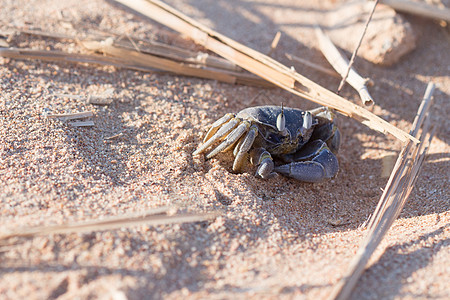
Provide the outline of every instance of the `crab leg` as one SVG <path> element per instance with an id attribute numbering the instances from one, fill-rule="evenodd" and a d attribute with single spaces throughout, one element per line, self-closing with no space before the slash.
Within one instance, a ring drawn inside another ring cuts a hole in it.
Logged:
<path id="1" fill-rule="evenodd" d="M 250 126 L 250 124 L 248 121 L 244 121 L 231 132 L 222 143 L 218 146 L 205 157 L 208 159 L 214 156 L 220 152 L 224 150 L 234 143 L 239 140 L 242 135 L 247 131 Z"/>
<path id="2" fill-rule="evenodd" d="M 229 113 L 225 115 L 212 124 L 203 141 L 204 143 L 212 137 L 223 124 L 231 120 L 234 116 L 233 114 Z"/>
<path id="3" fill-rule="evenodd" d="M 247 135 L 243 137 L 241 137 L 241 138 L 238 142 L 234 147 L 233 152 L 233 156 L 235 157 L 237 156 L 242 145 L 245 139 L 248 134 L 247 132 Z"/>
<path id="4" fill-rule="evenodd" d="M 203 152 L 210 146 L 215 142 L 228 135 L 228 133 L 236 127 L 236 125 L 241 121 L 237 118 L 233 118 L 227 123 L 218 129 L 210 139 L 209 139 L 192 154 L 195 155 L 199 154 Z"/>
<path id="5" fill-rule="evenodd" d="M 254 141 L 257 135 L 258 130 L 256 125 L 252 125 L 249 130 L 247 134 L 236 146 L 234 150 L 235 159 L 233 165 L 233 171 L 237 171 L 236 172 L 240 171 L 243 165 L 246 158 L 248 152 L 253 144 Z"/>
<path id="6" fill-rule="evenodd" d="M 329 114 L 328 108 L 323 106 L 321 107 L 316 108 L 308 111 L 310 112 L 310 113 L 315 116 L 319 116 L 326 117 L 327 113 Z"/>
<path id="7" fill-rule="evenodd" d="M 270 178 L 276 174 L 272 171 L 274 170 L 274 165 L 273 160 L 269 152 L 263 148 L 258 148 L 251 151 L 251 160 L 252 164 L 258 166 L 255 176 L 258 176 L 264 179 L 266 179 Z"/>

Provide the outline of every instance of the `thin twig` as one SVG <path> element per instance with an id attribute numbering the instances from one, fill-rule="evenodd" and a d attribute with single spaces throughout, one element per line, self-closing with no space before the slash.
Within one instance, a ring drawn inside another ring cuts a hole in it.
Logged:
<path id="1" fill-rule="evenodd" d="M 337 94 L 339 94 L 344 84 L 347 79 L 347 77 L 354 62 L 357 53 L 361 45 L 363 39 L 367 30 L 369 24 L 375 11 L 377 5 L 379 0 L 376 0 L 367 20 L 365 25 L 360 39 L 357 46 L 352 54 L 347 70 L 340 83 L 337 92 Z"/>
<path id="2" fill-rule="evenodd" d="M 278 31 L 275 36 L 271 44 L 271 47 L 267 55 L 269 56 L 273 56 L 272 55 L 276 48 L 279 42 L 281 36 L 281 32 L 279 31 Z"/>
<path id="3" fill-rule="evenodd" d="M 91 117 L 94 115 L 92 111 L 87 111 L 85 112 L 70 113 L 60 114 L 49 114 L 45 117 L 49 119 L 56 118 L 66 121 L 68 120 L 81 119 Z"/>
<path id="4" fill-rule="evenodd" d="M 123 136 L 124 134 L 121 132 L 119 133 L 109 137 L 105 137 L 104 140 L 110 141 L 111 140 L 117 139 Z"/>
<path id="5" fill-rule="evenodd" d="M 75 122 L 70 122 L 69 125 L 73 127 L 90 127 L 95 126 L 94 122 L 92 121 L 79 121 Z"/>
<path id="6" fill-rule="evenodd" d="M 61 234 L 112 230 L 122 228 L 127 228 L 142 225 L 163 225 L 176 223 L 195 222 L 210 220 L 218 216 L 218 213 L 186 213 L 171 215 L 166 214 L 169 210 L 169 208 L 165 207 L 163 208 L 155 209 L 147 212 L 135 214 L 130 214 L 122 216 L 106 218 L 102 220 L 94 220 L 77 223 L 73 223 L 51 226 L 41 226 L 25 228 L 12 232 L 0 235 L 0 241 L 12 238 L 23 237 L 31 238 L 37 236 L 52 234 Z"/>
<path id="7" fill-rule="evenodd" d="M 364 105 L 368 106 L 374 104 L 373 98 L 371 96 L 366 86 L 367 79 L 362 78 L 350 65 L 348 61 L 339 51 L 330 39 L 322 30 L 318 25 L 315 30 L 319 43 L 320 50 L 328 61 L 339 74 L 358 92 L 362 101 Z"/>

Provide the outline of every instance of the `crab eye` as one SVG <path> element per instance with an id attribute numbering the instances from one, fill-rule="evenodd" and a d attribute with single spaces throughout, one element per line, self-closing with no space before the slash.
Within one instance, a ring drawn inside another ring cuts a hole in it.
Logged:
<path id="1" fill-rule="evenodd" d="M 305 130 L 309 130 L 312 126 L 312 116 L 310 112 L 305 112 L 304 116 L 303 117 L 303 127 Z"/>
<path id="2" fill-rule="evenodd" d="M 283 111 L 277 116 L 277 118 L 276 125 L 278 130 L 281 132 L 284 132 L 286 127 L 285 126 L 285 117 Z"/>

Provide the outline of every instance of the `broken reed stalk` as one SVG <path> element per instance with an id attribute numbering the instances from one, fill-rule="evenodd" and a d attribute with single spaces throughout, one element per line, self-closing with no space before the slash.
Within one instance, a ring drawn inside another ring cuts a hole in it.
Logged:
<path id="1" fill-rule="evenodd" d="M 318 25 L 315 29 L 316 35 L 319 42 L 319 47 L 321 51 L 327 60 L 330 64 L 342 77 L 348 83 L 359 93 L 361 99 L 363 104 L 367 106 L 374 104 L 373 98 L 371 96 L 366 86 L 367 80 L 363 78 L 355 71 L 353 67 L 350 67 L 349 61 L 344 57 L 336 47 L 331 40 L 322 30 Z"/>
<path id="2" fill-rule="evenodd" d="M 231 62 L 220 57 L 212 56 L 207 53 L 199 51 L 195 52 L 189 50 L 159 42 L 139 39 L 138 42 L 143 44 L 143 48 L 139 50 L 134 40 L 138 39 L 127 35 L 127 41 L 121 41 L 122 36 L 118 34 L 110 32 L 103 32 L 100 34 L 89 35 L 89 38 L 80 38 L 58 33 L 46 32 L 38 30 L 30 30 L 14 28 L 6 30 L 0 31 L 0 35 L 9 36 L 16 34 L 26 34 L 35 36 L 46 37 L 61 40 L 68 40 L 76 42 L 91 41 L 101 41 L 114 38 L 115 36 L 114 43 L 121 47 L 166 58 L 176 61 L 202 65 L 203 66 L 227 70 L 230 71 L 240 71 L 240 68 Z"/>
<path id="3" fill-rule="evenodd" d="M 445 7 L 441 8 L 421 2 L 414 1 L 396 0 L 381 0 L 380 3 L 387 5 L 391 7 L 395 10 L 401 12 L 412 14 L 428 18 L 450 22 L 450 9 Z"/>
<path id="4" fill-rule="evenodd" d="M 92 121 L 78 121 L 74 122 L 70 122 L 69 125 L 73 127 L 90 127 L 95 126 L 95 123 Z"/>
<path id="5" fill-rule="evenodd" d="M 134 50 L 129 50 L 118 48 L 122 52 L 122 56 L 113 57 L 107 56 L 70 53 L 52 50 L 52 51 L 15 48 L 0 48 L 0 56 L 16 59 L 35 59 L 49 61 L 60 61 L 72 63 L 83 63 L 105 65 L 147 72 L 156 72 L 160 67 L 164 71 L 183 75 L 216 80 L 228 83 L 253 85 L 265 87 L 271 87 L 271 85 L 265 81 L 250 74 L 210 68 L 203 69 L 196 66 L 191 66 L 184 64 L 138 52 Z"/>
<path id="6" fill-rule="evenodd" d="M 397 186 L 399 178 L 392 176 L 395 170 L 399 170 L 407 165 L 401 166 L 401 162 L 400 157 L 406 155 L 401 153 L 395 165 L 385 189 L 379 202 L 376 209 L 373 214 L 368 226 L 369 230 L 374 227 L 375 222 L 379 222 L 381 215 L 386 209 L 387 202 L 381 202 L 381 199 L 386 198 L 389 193 L 392 193 L 391 189 L 392 190 Z M 432 95 L 434 91 L 435 87 L 434 83 L 430 82 L 427 86 L 426 91 L 422 100 L 419 108 L 413 123 L 411 132 L 410 132 L 413 136 L 417 136 L 421 127 L 426 117 L 432 102 Z M 406 152 L 411 151 L 412 145 L 408 144 L 403 147 L 402 152 Z M 428 130 L 428 122 L 424 127 L 423 131 Z"/>
<path id="7" fill-rule="evenodd" d="M 17 231 L 0 235 L 0 242 L 8 239 L 21 237 L 32 238 L 38 236 L 53 234 L 84 233 L 87 232 L 111 230 L 126 228 L 142 225 L 150 225 L 154 226 L 159 225 L 164 225 L 177 223 L 198 222 L 210 220 L 217 217 L 217 213 L 187 213 L 172 215 L 165 214 L 171 209 L 166 207 L 164 207 L 137 214 L 131 214 L 122 216 L 107 218 L 100 220 L 93 220 L 84 222 L 63 224 L 62 225 L 48 226 L 39 226 L 27 228 L 23 228 Z"/>
<path id="8" fill-rule="evenodd" d="M 106 65 L 124 68 L 128 68 L 138 70 L 147 71 L 152 71 L 151 69 L 127 64 L 123 61 L 119 59 L 97 55 L 88 55 L 84 54 L 68 53 L 61 51 L 51 50 L 53 51 L 16 48 L 11 48 L 0 48 L 0 56 L 9 58 L 18 59 L 34 59 L 46 61 L 59 61 L 71 63 L 84 63 L 93 64 Z"/>
<path id="9" fill-rule="evenodd" d="M 61 114 L 49 114 L 45 117 L 50 119 L 52 118 L 56 118 L 66 120 L 81 119 L 91 117 L 94 115 L 92 111 L 88 111 L 84 112 L 71 113 Z"/>
<path id="10" fill-rule="evenodd" d="M 419 143 L 417 139 L 387 122 L 363 108 L 354 104 L 319 85 L 260 52 L 256 51 L 210 29 L 171 7 L 157 0 L 114 0 L 114 2 L 121 4 L 170 28 L 191 38 L 196 42 L 254 74 L 294 94 L 319 104 L 333 109 L 343 114 L 356 119 L 370 128 L 386 134 L 390 133 L 404 142 L 411 140 L 415 143 Z"/>
<path id="11" fill-rule="evenodd" d="M 81 41 L 80 43 L 87 49 L 98 52 L 121 59 L 125 59 L 129 65 L 137 65 L 166 71 L 177 74 L 202 78 L 218 80 L 219 81 L 233 84 L 245 82 L 246 83 L 250 83 L 254 82 L 256 85 L 269 86 L 262 80 L 251 74 L 247 74 L 226 70 L 222 70 L 206 67 L 205 68 L 178 62 L 168 59 L 120 47 L 117 47 L 112 44 L 112 40 L 104 42 L 92 41 Z"/>
<path id="12" fill-rule="evenodd" d="M 353 260 L 346 275 L 335 285 L 329 298 L 341 300 L 348 299 L 370 258 L 391 226 L 398 217 L 410 194 L 418 177 L 418 175 L 434 135 L 434 129 L 430 134 L 430 118 L 428 112 L 430 105 L 435 84 L 429 83 L 424 97 L 422 101 L 412 127 L 411 134 L 417 137 L 421 128 L 420 144 L 416 145 L 409 141 L 405 144 L 400 153 L 390 177 L 382 195 L 369 223 L 368 227 L 368 231 Z"/>

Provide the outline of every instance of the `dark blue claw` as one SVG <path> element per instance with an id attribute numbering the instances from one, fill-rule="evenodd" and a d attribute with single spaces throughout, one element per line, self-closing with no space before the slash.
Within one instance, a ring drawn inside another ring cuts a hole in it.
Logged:
<path id="1" fill-rule="evenodd" d="M 294 162 L 287 164 L 275 167 L 274 171 L 286 176 L 302 181 L 307 182 L 320 182 L 326 179 L 330 179 L 336 175 L 339 169 L 338 162 L 336 156 L 325 146 L 316 157 L 311 160 L 307 161 Z"/>
<path id="2" fill-rule="evenodd" d="M 335 124 L 333 123 L 326 123 L 322 125 L 321 125 L 317 128 L 316 128 L 311 137 L 310 141 L 319 140 L 326 142 L 328 146 L 333 153 L 337 153 L 339 149 L 340 145 L 341 135 L 339 130 Z"/>

